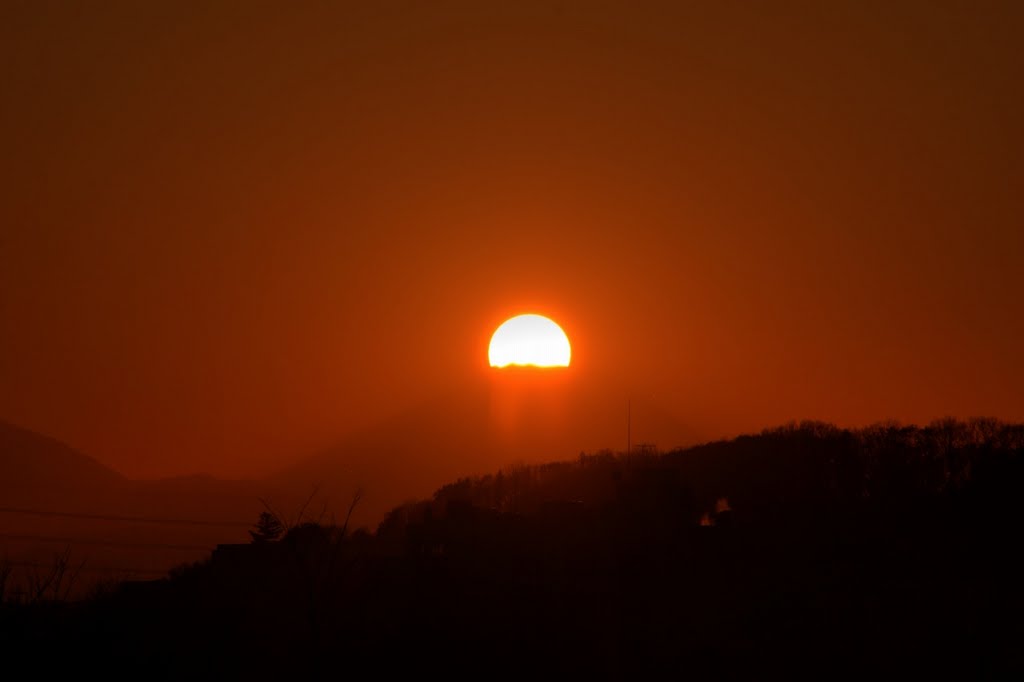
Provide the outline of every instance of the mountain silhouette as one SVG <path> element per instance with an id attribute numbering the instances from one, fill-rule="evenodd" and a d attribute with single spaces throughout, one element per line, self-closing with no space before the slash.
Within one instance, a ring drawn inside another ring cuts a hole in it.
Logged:
<path id="1" fill-rule="evenodd" d="M 255 680 L 336 673 L 339 660 L 350 674 L 403 674 L 428 666 L 459 680 L 496 670 L 517 675 L 543 673 L 589 677 L 798 678 L 860 679 L 881 669 L 936 679 L 1020 679 L 1021 556 L 1012 540 L 1024 517 L 1017 493 L 1024 478 L 1024 425 L 981 418 L 964 421 L 941 419 L 923 427 L 883 424 L 850 431 L 823 422 L 802 422 L 689 448 L 627 455 L 603 453 L 449 481 L 428 499 L 395 509 L 373 535 L 335 524 L 303 523 L 251 542 L 221 545 L 203 561 L 178 568 L 165 580 L 125 583 L 78 605 L 56 598 L 0 609 L 0 628 L 15 660 L 34 661 L 54 650 L 70 665 L 114 671 L 158 670 L 173 680 L 201 667 Z"/>
<path id="2" fill-rule="evenodd" d="M 146 480 L 132 480 L 101 464 L 95 459 L 54 438 L 5 423 L 0 423 L 0 506 L 29 508 L 37 510 L 164 517 L 197 515 L 208 520 L 240 519 L 237 503 L 241 499 L 255 500 L 260 488 L 254 481 L 231 481 L 203 475 L 194 475 Z"/>
<path id="3" fill-rule="evenodd" d="M 261 507 L 258 497 L 261 489 L 252 481 L 224 481 L 200 475 L 156 480 L 131 480 L 102 465 L 95 459 L 58 440 L 11 424 L 0 422 L 0 555 L 29 568 L 49 565 L 55 555 L 67 550 L 76 564 L 82 562 L 90 580 L 142 575 L 155 576 L 185 561 L 198 560 L 220 542 L 244 539 L 249 519 L 255 519 Z"/>
<path id="4" fill-rule="evenodd" d="M 363 494 L 351 517 L 353 527 L 375 528 L 393 508 L 412 500 L 427 498 L 442 485 L 463 477 L 489 473 L 514 465 L 576 459 L 581 451 L 624 450 L 627 444 L 627 391 L 615 381 L 579 380 L 570 374 L 527 370 L 491 373 L 486 379 L 451 386 L 446 392 L 342 439 L 338 444 L 306 458 L 272 476 L 257 480 L 226 480 L 199 474 L 151 480 L 131 480 L 54 438 L 3 423 L 0 429 L 0 508 L 15 509 L 0 514 L 0 544 L 10 555 L 44 560 L 64 544 L 94 564 L 125 566 L 157 571 L 203 556 L 204 548 L 247 539 L 247 530 L 268 502 L 286 523 L 341 520 L 357 490 Z M 655 443 L 666 449 L 685 441 L 686 430 L 665 410 L 641 396 L 632 397 L 633 444 Z M 153 545 L 197 548 L 193 551 L 156 548 L 146 552 L 132 548 Z"/>
<path id="5" fill-rule="evenodd" d="M 126 479 L 118 473 L 104 466 L 93 458 L 55 439 L 0 421 L 0 497 L 5 505 L 39 504 L 67 500 L 87 490 L 103 494 L 126 484 Z"/>
<path id="6" fill-rule="evenodd" d="M 343 510 L 357 488 L 365 493 L 352 518 L 357 525 L 375 526 L 389 510 L 406 501 L 426 497 L 443 484 L 457 478 L 493 472 L 509 465 L 575 459 L 581 451 L 626 450 L 630 435 L 634 446 L 672 448 L 693 440 L 688 428 L 666 409 L 644 395 L 632 397 L 620 382 L 607 378 L 580 378 L 550 370 L 515 369 L 495 371 L 485 379 L 454 386 L 444 393 L 367 428 L 269 478 L 268 487 L 293 507 L 316 486 L 319 496 L 333 510 Z M 632 428 L 626 423 L 632 412 Z"/>

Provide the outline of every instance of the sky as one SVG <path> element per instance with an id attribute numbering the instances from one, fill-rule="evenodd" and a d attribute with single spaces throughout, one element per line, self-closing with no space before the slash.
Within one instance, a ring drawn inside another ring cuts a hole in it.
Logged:
<path id="1" fill-rule="evenodd" d="M 807 418 L 855 427 L 889 419 L 920 423 L 948 415 L 1024 420 L 1024 280 L 1024 131 L 1024 9 L 1016 2 L 357 2 L 13 2 L 0 6 L 0 418 L 62 439 L 131 477 L 205 472 L 234 477 L 265 475 L 418 403 L 488 381 L 487 340 L 503 319 L 521 312 L 543 313 L 560 322 L 572 342 L 576 377 L 613 377 L 623 396 L 642 397 L 680 418 L 680 441 L 698 442 Z"/>

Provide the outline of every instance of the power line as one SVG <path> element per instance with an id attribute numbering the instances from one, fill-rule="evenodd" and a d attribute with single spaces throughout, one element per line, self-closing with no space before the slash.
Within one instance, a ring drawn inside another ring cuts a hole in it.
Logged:
<path id="1" fill-rule="evenodd" d="M 158 543 L 130 542 L 95 539 L 83 539 L 25 534 L 14 534 L 0 533 L 0 538 L 14 540 L 50 542 L 73 545 L 82 544 L 137 549 L 168 549 L 182 551 L 211 551 L 215 548 L 209 546 L 185 545 Z"/>
<path id="2" fill-rule="evenodd" d="M 105 521 L 177 525 L 209 526 L 218 527 L 250 527 L 254 524 L 247 522 L 223 521 L 212 521 L 208 520 L 126 516 L 69 512 L 7 507 L 0 507 L 0 513 L 19 514 L 52 517 L 72 518 Z"/>
<path id="3" fill-rule="evenodd" d="M 75 571 L 98 573 L 108 573 L 150 575 L 165 575 L 170 571 L 166 570 L 107 566 L 93 566 L 86 563 L 80 567 L 76 567 Z M 8 565 L 21 568 L 51 569 L 52 565 L 26 561 L 8 561 Z"/>

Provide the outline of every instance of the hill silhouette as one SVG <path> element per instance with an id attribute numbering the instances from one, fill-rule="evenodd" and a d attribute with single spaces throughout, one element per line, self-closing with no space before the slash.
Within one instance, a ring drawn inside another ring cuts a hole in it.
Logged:
<path id="1" fill-rule="evenodd" d="M 268 490 L 295 508 L 315 485 L 339 516 L 356 488 L 366 493 L 354 515 L 353 525 L 375 527 L 389 510 L 406 501 L 429 496 L 434 489 L 455 478 L 490 472 L 514 464 L 532 464 L 574 458 L 581 450 L 624 449 L 627 443 L 627 404 L 629 393 L 619 381 L 606 377 L 580 379 L 569 374 L 526 369 L 494 372 L 488 380 L 452 386 L 450 390 L 349 436 L 334 446 L 303 460 L 267 480 Z M 634 442 L 673 447 L 693 437 L 692 432 L 664 407 L 642 395 L 632 398 Z"/>
<path id="2" fill-rule="evenodd" d="M 100 464 L 97 460 L 55 439 L 5 423 L 0 423 L 0 556 L 19 566 L 12 579 L 22 583 L 34 572 L 48 570 L 54 556 L 66 553 L 76 562 L 84 562 L 79 588 L 114 578 L 160 575 L 183 561 L 204 557 L 218 542 L 245 539 L 247 522 L 262 508 L 258 498 L 262 489 L 251 481 L 225 481 L 199 475 L 157 480 L 131 480 Z"/>
<path id="3" fill-rule="evenodd" d="M 983 419 L 962 422 L 950 419 L 919 427 L 885 424 L 853 431 L 811 421 L 683 450 L 585 453 L 572 461 L 516 466 L 442 485 L 431 498 L 395 508 L 373 533 L 307 522 L 290 527 L 280 540 L 221 545 L 207 561 L 180 568 L 168 580 L 129 584 L 81 604 L 9 604 L 1 611 L 4 642 L 29 659 L 57 648 L 79 669 L 144 670 L 171 680 L 194 670 L 252 679 L 327 674 L 342 665 L 349 675 L 443 670 L 451 678 L 531 674 L 612 677 L 688 676 L 723 679 L 788 677 L 854 679 L 879 672 L 915 678 L 1020 678 L 1024 563 L 1014 545 L 1024 514 L 1018 495 L 1024 480 L 1024 426 Z"/>
<path id="4" fill-rule="evenodd" d="M 81 452 L 44 435 L 7 425 L 0 435 L 0 470 L 5 474 L 0 485 L 2 506 L 112 515 L 184 518 L 239 522 L 256 517 L 266 500 L 284 514 L 297 513 L 315 489 L 315 512 L 325 518 L 342 516 L 355 490 L 365 494 L 352 519 L 353 526 L 375 527 L 394 506 L 426 496 L 450 479 L 491 471 L 515 463 L 535 463 L 574 457 L 579 451 L 626 445 L 626 388 L 610 378 L 575 379 L 568 375 L 510 371 L 492 376 L 491 380 L 457 384 L 448 391 L 363 429 L 273 475 L 259 479 L 229 481 L 199 474 L 152 480 L 129 480 Z M 635 441 L 675 445 L 687 438 L 687 430 L 668 411 L 640 395 L 633 398 Z M 211 542 L 209 534 L 175 534 L 177 542 Z"/>
<path id="5" fill-rule="evenodd" d="M 259 490 L 251 481 L 232 481 L 197 475 L 145 480 L 129 479 L 99 463 L 96 459 L 48 436 L 0 422 L 0 493 L 3 506 L 85 513 L 172 517 L 199 513 L 209 521 L 244 518 L 232 504 L 242 497 L 253 499 Z"/>
<path id="6" fill-rule="evenodd" d="M 126 480 L 121 475 L 102 465 L 93 458 L 78 451 L 59 441 L 13 425 L 0 421 L 0 495 L 5 504 L 32 503 L 62 497 L 81 489 L 91 489 L 104 492 L 123 484 Z"/>

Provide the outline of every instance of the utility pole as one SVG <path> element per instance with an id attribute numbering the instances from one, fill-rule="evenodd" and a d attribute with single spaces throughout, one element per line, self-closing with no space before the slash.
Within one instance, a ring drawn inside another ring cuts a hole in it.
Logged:
<path id="1" fill-rule="evenodd" d="M 631 400 L 627 400 L 627 457 L 631 452 Z"/>

